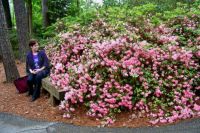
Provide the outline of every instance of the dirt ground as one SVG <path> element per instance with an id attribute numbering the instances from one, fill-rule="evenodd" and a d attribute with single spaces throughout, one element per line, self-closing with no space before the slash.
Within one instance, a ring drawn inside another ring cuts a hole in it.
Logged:
<path id="1" fill-rule="evenodd" d="M 62 117 L 63 113 L 63 112 L 58 109 L 58 106 L 54 107 L 49 104 L 49 97 L 45 94 L 41 94 L 41 97 L 35 101 L 34 102 L 30 102 L 30 97 L 26 97 L 26 93 L 20 94 L 18 94 L 15 87 L 12 83 L 5 83 L 5 75 L 2 62 L 0 64 L 0 112 L 5 112 L 18 115 L 18 116 L 22 116 L 26 118 L 47 121 L 61 122 L 68 123 L 72 123 L 76 125 L 89 126 L 96 126 L 100 125 L 100 121 L 93 118 L 87 116 L 86 113 L 86 109 L 83 107 L 78 107 L 75 112 L 72 118 L 68 119 Z M 139 115 L 138 114 L 136 115 L 135 116 L 133 112 L 123 112 L 125 113 L 118 114 L 116 120 L 116 122 L 110 127 L 132 127 L 151 126 L 148 122 L 148 118 L 136 118 L 134 117 Z M 25 64 L 18 61 L 16 61 L 18 69 L 20 76 L 24 76 L 25 74 Z"/>

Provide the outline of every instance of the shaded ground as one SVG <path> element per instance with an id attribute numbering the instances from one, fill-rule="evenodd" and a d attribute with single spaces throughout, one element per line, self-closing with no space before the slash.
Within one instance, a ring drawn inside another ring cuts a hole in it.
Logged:
<path id="1" fill-rule="evenodd" d="M 11 83 L 5 83 L 5 76 L 2 63 L 0 63 L 0 90 L 1 88 L 0 95 L 0 112 L 5 112 L 11 114 L 13 114 L 34 120 L 42 120 L 46 121 L 57 122 L 72 123 L 76 125 L 89 126 L 96 126 L 100 125 L 100 121 L 98 121 L 90 117 L 86 116 L 86 109 L 83 107 L 78 107 L 78 108 L 71 119 L 67 119 L 62 117 L 63 112 L 58 109 L 58 107 L 53 107 L 49 104 L 47 95 L 42 94 L 40 98 L 34 102 L 29 102 L 30 98 L 25 96 L 27 94 L 18 94 L 16 91 L 15 86 Z M 136 116 L 141 116 L 137 114 L 133 116 L 133 112 L 125 112 L 123 113 L 118 115 L 117 120 L 111 127 L 134 127 L 149 126 L 148 119 L 146 118 L 136 118 Z M 17 66 L 21 76 L 25 76 L 25 64 L 17 62 Z"/>

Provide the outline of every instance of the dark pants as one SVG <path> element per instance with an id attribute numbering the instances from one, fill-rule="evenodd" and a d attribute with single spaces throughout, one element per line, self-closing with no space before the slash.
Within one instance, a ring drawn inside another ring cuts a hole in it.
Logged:
<path id="1" fill-rule="evenodd" d="M 29 87 L 28 94 L 33 96 L 31 97 L 34 99 L 35 99 L 39 97 L 40 95 L 41 81 L 43 78 L 47 77 L 48 73 L 46 70 L 43 70 L 41 71 L 36 74 L 30 74 L 29 73 L 27 82 Z"/>

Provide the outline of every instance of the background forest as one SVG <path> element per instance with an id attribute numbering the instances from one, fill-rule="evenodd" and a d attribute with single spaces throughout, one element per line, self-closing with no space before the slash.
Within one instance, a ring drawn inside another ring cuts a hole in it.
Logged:
<path id="1" fill-rule="evenodd" d="M 28 29 L 30 38 L 35 38 L 39 40 L 40 44 L 44 46 L 48 42 L 48 38 L 55 36 L 60 32 L 64 31 L 65 32 L 69 30 L 71 26 L 78 23 L 83 26 L 88 24 L 98 17 L 96 16 L 97 11 L 101 17 L 105 17 L 104 14 L 108 13 L 108 21 L 112 23 L 121 23 L 125 22 L 129 19 L 137 19 L 133 17 L 145 15 L 151 15 L 153 20 L 155 24 L 161 23 L 161 21 L 165 21 L 179 16 L 183 16 L 185 12 L 187 12 L 194 2 L 194 0 L 132 0 L 105 0 L 101 1 L 85 0 L 39 0 L 25 0 L 23 3 L 26 9 L 27 14 L 25 15 L 28 19 Z M 12 46 L 16 57 L 19 57 L 18 52 L 18 43 L 16 27 L 16 20 L 13 2 L 12 0 L 2 0 L 4 7 L 9 30 L 9 34 L 11 41 Z M 120 21 L 116 21 L 117 17 L 122 19 Z M 197 12 L 197 8 L 193 7 L 194 11 Z M 199 5 L 197 0 L 196 7 Z"/>

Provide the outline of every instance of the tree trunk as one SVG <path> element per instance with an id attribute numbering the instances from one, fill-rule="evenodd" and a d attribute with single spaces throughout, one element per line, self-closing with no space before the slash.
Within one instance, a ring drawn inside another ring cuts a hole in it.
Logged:
<path id="1" fill-rule="evenodd" d="M 25 4 L 24 0 L 13 0 L 14 4 L 14 8 L 16 20 L 17 32 L 18 39 L 19 41 L 19 45 L 20 59 L 21 61 L 25 61 L 25 57 L 28 50 L 29 49 L 28 44 L 29 39 L 28 26 L 28 21 L 27 14 L 25 6 Z"/>
<path id="2" fill-rule="evenodd" d="M 5 13 L 6 20 L 7 24 L 7 26 L 10 30 L 12 28 L 12 24 L 11 15 L 10 11 L 9 0 L 2 0 L 3 5 Z"/>
<path id="3" fill-rule="evenodd" d="M 77 4 L 78 14 L 79 16 L 80 10 L 80 2 L 81 1 L 77 0 Z"/>
<path id="4" fill-rule="evenodd" d="M 27 7 L 28 21 L 29 33 L 31 37 L 32 31 L 32 0 L 28 0 L 27 3 Z"/>
<path id="5" fill-rule="evenodd" d="M 2 52 L 0 48 L 0 63 L 2 60 Z"/>
<path id="6" fill-rule="evenodd" d="M 43 26 L 45 27 L 49 26 L 50 23 L 49 22 L 48 9 L 48 0 L 42 0 L 42 8 L 43 22 Z"/>
<path id="7" fill-rule="evenodd" d="M 8 37 L 8 32 L 4 11 L 2 1 L 0 0 L 0 50 L 2 54 L 2 58 L 6 76 L 6 80 L 7 82 L 11 82 L 19 77 L 19 75 L 15 62 L 14 55 L 12 49 L 12 47 L 10 41 Z"/>

